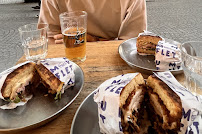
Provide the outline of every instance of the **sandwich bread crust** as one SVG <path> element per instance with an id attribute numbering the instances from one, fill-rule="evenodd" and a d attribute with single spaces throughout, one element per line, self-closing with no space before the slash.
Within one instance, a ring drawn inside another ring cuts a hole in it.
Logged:
<path id="1" fill-rule="evenodd" d="M 137 38 L 136 45 L 138 53 L 143 54 L 153 55 L 155 54 L 156 46 L 161 39 L 162 41 L 162 38 L 158 36 L 146 35 L 141 35 Z"/>
<path id="2" fill-rule="evenodd" d="M 149 102 L 148 100 L 147 105 L 147 110 L 154 128 L 158 133 L 178 133 L 176 132 L 180 131 L 180 124 L 182 116 L 182 106 L 180 98 L 169 86 L 155 76 L 153 75 L 154 76 L 149 76 L 147 80 Z"/>
<path id="3" fill-rule="evenodd" d="M 33 82 L 33 76 L 34 76 L 36 72 L 35 71 L 35 67 L 34 69 L 35 63 L 29 62 L 31 63 L 28 63 L 19 67 L 13 71 L 13 72 L 8 75 L 2 87 L 1 91 L 4 98 L 9 98 L 10 100 L 14 100 L 18 94 L 18 93 L 23 92 L 24 92 L 25 88 L 25 86 L 30 85 L 28 84 Z"/>
<path id="4" fill-rule="evenodd" d="M 41 78 L 41 80 L 44 86 L 50 90 L 48 92 L 52 94 L 54 94 L 60 92 L 62 89 L 64 82 L 62 82 L 56 77 L 44 66 L 40 63 L 41 64 L 36 64 L 36 66 L 35 67 Z"/>

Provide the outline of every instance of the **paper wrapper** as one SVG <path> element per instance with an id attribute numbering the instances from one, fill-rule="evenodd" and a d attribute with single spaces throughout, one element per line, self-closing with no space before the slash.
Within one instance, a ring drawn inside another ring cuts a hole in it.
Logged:
<path id="1" fill-rule="evenodd" d="M 94 95 L 94 100 L 98 105 L 98 114 L 100 130 L 101 133 L 114 134 L 122 134 L 121 119 L 119 105 L 119 99 L 120 93 L 124 86 L 125 86 L 138 74 L 136 73 L 130 73 L 132 74 L 127 74 L 118 76 L 110 79 L 101 84 L 96 90 L 97 90 Z M 181 132 L 178 133 L 186 134 L 190 132 L 193 132 L 194 134 L 198 134 L 202 133 L 202 102 L 200 98 L 195 96 L 180 84 L 170 72 L 160 72 L 154 74 L 158 77 L 168 85 L 174 92 L 178 94 L 181 99 L 182 103 L 183 110 L 183 114 L 181 122 Z"/>
<path id="2" fill-rule="evenodd" d="M 19 67 L 27 63 L 29 63 L 29 61 L 22 63 L 10 68 L 6 70 L 1 73 L 0 74 L 0 89 L 3 89 L 2 88 L 2 87 L 4 83 L 4 82 L 9 74 Z M 0 106 L 1 109 L 13 109 L 17 107 L 17 106 L 21 106 L 27 103 L 27 101 L 31 99 L 32 97 L 32 95 L 28 96 L 25 98 L 25 101 L 22 101 L 18 103 L 11 103 L 4 105 Z M 1 90 L 0 91 L 0 98 L 4 100 L 4 97 L 2 95 Z"/>
<path id="3" fill-rule="evenodd" d="M 177 46 L 164 41 L 159 41 L 156 47 L 155 62 L 157 71 L 158 70 L 164 71 L 171 70 L 177 70 L 181 69 L 181 54 L 180 50 Z"/>
<path id="4" fill-rule="evenodd" d="M 98 112 L 99 124 L 101 133 L 114 134 L 122 134 L 121 119 L 120 111 L 119 106 L 119 98 L 121 91 L 138 73 L 132 73 L 130 74 L 120 75 L 116 77 L 110 79 L 101 84 L 97 89 L 97 91 L 94 96 L 94 100 L 98 105 Z"/>
<path id="5" fill-rule="evenodd" d="M 197 134 L 201 134 L 202 132 L 202 97 L 201 95 L 197 96 L 194 96 L 191 92 L 181 85 L 169 71 L 165 72 L 161 72 L 155 73 L 156 76 L 164 82 L 180 97 L 182 104 L 182 111 L 181 128 L 181 132 L 179 133 L 186 134 L 193 134 L 191 133 Z"/>
<path id="6" fill-rule="evenodd" d="M 60 81 L 64 82 L 64 84 L 63 88 L 62 93 L 64 93 L 64 89 L 66 89 L 69 87 L 74 85 L 75 81 L 74 67 L 72 62 L 65 58 L 53 58 L 51 59 L 47 59 L 40 61 L 43 65 L 57 77 Z M 6 79 L 9 74 L 19 67 L 27 63 L 29 63 L 29 61 L 22 63 L 10 68 L 6 70 L 1 73 L 0 74 L 0 90 L 1 89 Z M 32 95 L 25 97 L 25 101 L 22 101 L 18 103 L 11 103 L 4 105 L 0 106 L 1 109 L 13 109 L 17 107 L 17 106 L 21 106 L 26 104 L 32 97 Z M 0 98 L 4 100 L 5 100 L 3 96 L 2 95 L 1 90 L 0 91 Z"/>

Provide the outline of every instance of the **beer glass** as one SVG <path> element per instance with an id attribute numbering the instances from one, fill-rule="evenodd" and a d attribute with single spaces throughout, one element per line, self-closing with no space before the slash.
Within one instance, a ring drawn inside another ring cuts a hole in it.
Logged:
<path id="1" fill-rule="evenodd" d="M 47 36 L 48 24 L 43 24 L 31 23 L 33 24 L 29 24 L 19 27 L 19 30 L 18 28 L 20 35 L 22 44 L 24 48 L 24 53 L 26 57 L 27 60 L 36 62 L 37 61 L 45 58 L 47 54 L 47 42 L 48 44 Z"/>
<path id="2" fill-rule="evenodd" d="M 84 11 L 76 11 L 74 12 L 67 12 L 60 14 L 60 21 L 61 29 L 63 37 L 63 40 L 65 47 L 66 58 L 74 62 L 81 62 L 85 61 L 86 57 L 86 41 L 87 17 L 87 13 Z"/>
<path id="3" fill-rule="evenodd" d="M 186 88 L 192 92 L 193 94 L 198 95 L 202 95 L 202 52 L 201 54 L 202 46 L 202 41 L 192 41 L 188 42 L 182 43 L 180 47 L 182 56 L 182 65 L 186 80 L 185 79 L 185 84 Z"/>

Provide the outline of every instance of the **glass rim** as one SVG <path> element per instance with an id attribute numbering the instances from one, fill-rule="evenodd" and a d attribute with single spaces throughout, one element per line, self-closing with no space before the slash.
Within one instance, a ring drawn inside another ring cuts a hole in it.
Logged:
<path id="1" fill-rule="evenodd" d="M 77 17 L 82 17 L 87 16 L 87 12 L 85 11 L 72 11 L 68 12 L 64 12 L 59 15 L 60 18 L 64 18 Z M 79 15 L 75 15 L 75 13 L 83 13 Z M 71 16 L 63 16 L 66 15 L 71 15 L 69 14 L 74 14 Z"/>
<path id="2" fill-rule="evenodd" d="M 186 41 L 188 42 L 181 43 L 179 49 L 180 47 L 181 53 L 182 53 L 186 56 L 190 58 L 193 58 L 195 60 L 202 60 L 202 57 L 197 56 L 193 56 L 184 51 L 184 49 L 182 48 L 184 44 L 191 43 L 195 43 L 193 42 L 197 43 L 197 42 L 202 44 L 202 41 Z"/>
<path id="3" fill-rule="evenodd" d="M 27 24 L 19 27 L 18 30 L 18 31 L 23 32 L 28 32 L 42 30 L 47 29 L 49 25 L 46 23 L 29 23 L 31 24 Z M 24 28 L 31 26 L 32 25 L 36 25 L 36 29 L 30 30 L 21 30 Z M 44 27 L 42 28 L 37 29 L 38 25 L 44 25 Z"/>

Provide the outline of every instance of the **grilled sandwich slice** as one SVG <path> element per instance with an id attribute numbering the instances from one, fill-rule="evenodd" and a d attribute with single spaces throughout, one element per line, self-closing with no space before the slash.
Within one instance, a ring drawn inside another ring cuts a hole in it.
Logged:
<path id="1" fill-rule="evenodd" d="M 136 45 L 137 49 L 137 52 L 140 54 L 153 55 L 155 54 L 156 46 L 161 39 L 162 41 L 162 38 L 158 36 L 146 35 L 140 35 L 137 39 Z"/>
<path id="2" fill-rule="evenodd" d="M 36 73 L 35 67 L 35 63 L 30 62 L 21 66 L 16 69 L 11 73 L 8 75 L 2 87 L 1 93 L 2 91 L 2 96 L 6 99 L 16 103 L 20 101 L 23 101 L 25 97 L 31 93 L 29 88 L 31 85 L 37 86 L 36 82 L 40 80 L 39 79 L 38 77 L 34 77 Z M 34 83 L 36 84 L 33 84 Z"/>
<path id="3" fill-rule="evenodd" d="M 148 92 L 149 99 L 147 107 L 148 107 L 148 114 L 150 114 L 150 116 L 149 116 L 154 129 L 159 133 L 178 133 L 176 132 L 180 131 L 180 125 L 182 114 L 182 106 L 180 98 L 173 90 L 157 77 L 152 75 L 153 76 L 149 76 L 147 80 Z"/>
<path id="4" fill-rule="evenodd" d="M 41 78 L 41 81 L 43 85 L 47 88 L 48 88 L 48 92 L 52 94 L 57 94 L 55 93 L 59 94 L 61 91 L 63 87 L 64 83 L 65 82 L 62 82 L 47 69 L 43 64 L 39 63 L 38 65 L 37 63 L 35 67 Z"/>
<path id="5" fill-rule="evenodd" d="M 139 73 L 136 77 L 131 80 L 122 90 L 120 94 L 120 100 L 121 118 L 121 123 L 123 130 L 124 133 L 138 133 L 141 131 L 140 128 L 140 121 L 143 115 L 144 109 L 143 111 L 144 104 L 143 106 L 145 92 L 146 92 L 145 82 L 141 74 Z"/>

